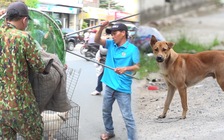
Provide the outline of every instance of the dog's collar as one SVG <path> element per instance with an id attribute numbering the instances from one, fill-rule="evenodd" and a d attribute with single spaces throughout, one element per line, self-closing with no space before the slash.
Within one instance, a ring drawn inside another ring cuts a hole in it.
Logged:
<path id="1" fill-rule="evenodd" d="M 58 114 L 58 115 L 65 123 L 66 119 L 64 118 Z"/>

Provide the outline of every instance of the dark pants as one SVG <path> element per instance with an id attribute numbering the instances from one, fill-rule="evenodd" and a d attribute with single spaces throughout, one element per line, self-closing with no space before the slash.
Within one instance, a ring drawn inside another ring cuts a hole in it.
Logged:
<path id="1" fill-rule="evenodd" d="M 103 71 L 98 77 L 97 84 L 96 91 L 101 92 L 103 90 L 103 86 L 101 80 L 103 75 Z"/>

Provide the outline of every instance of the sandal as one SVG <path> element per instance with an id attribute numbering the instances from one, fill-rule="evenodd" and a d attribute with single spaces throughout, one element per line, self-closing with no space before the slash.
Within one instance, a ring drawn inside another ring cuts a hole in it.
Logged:
<path id="1" fill-rule="evenodd" d="M 113 134 L 111 134 L 107 132 L 103 133 L 105 134 L 102 134 L 100 138 L 102 139 L 100 140 L 109 140 L 109 139 L 114 137 L 115 136 L 114 132 Z"/>

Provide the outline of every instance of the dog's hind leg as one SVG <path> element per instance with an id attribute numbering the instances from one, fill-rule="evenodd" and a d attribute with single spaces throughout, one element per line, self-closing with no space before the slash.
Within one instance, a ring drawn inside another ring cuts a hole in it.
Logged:
<path id="1" fill-rule="evenodd" d="M 222 90 L 224 91 L 224 72 L 219 71 L 218 75 L 217 73 L 215 77 L 217 78 L 217 81 Z M 222 70 L 223 70 L 223 69 L 222 68 Z"/>
<path id="2" fill-rule="evenodd" d="M 164 109 L 162 114 L 157 117 L 161 118 L 165 118 L 170 105 L 173 98 L 174 94 L 176 90 L 176 88 L 168 82 L 166 81 L 168 87 L 168 91 L 166 99 L 164 106 Z"/>
<path id="3" fill-rule="evenodd" d="M 180 118 L 185 119 L 186 118 L 187 110 L 188 112 L 187 98 L 187 85 L 185 84 L 181 84 L 180 88 L 179 86 L 178 89 L 179 93 L 181 98 L 181 100 L 183 111 L 182 116 L 179 116 Z"/>

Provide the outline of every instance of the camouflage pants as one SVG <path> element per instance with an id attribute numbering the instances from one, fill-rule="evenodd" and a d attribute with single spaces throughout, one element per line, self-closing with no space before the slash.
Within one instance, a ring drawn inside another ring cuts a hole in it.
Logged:
<path id="1" fill-rule="evenodd" d="M 0 140 L 16 140 L 16 133 L 18 133 L 26 140 L 42 140 L 43 138 L 43 123 L 42 118 L 40 115 L 37 103 L 34 103 L 22 110 L 17 111 L 1 110 L 0 111 Z"/>

